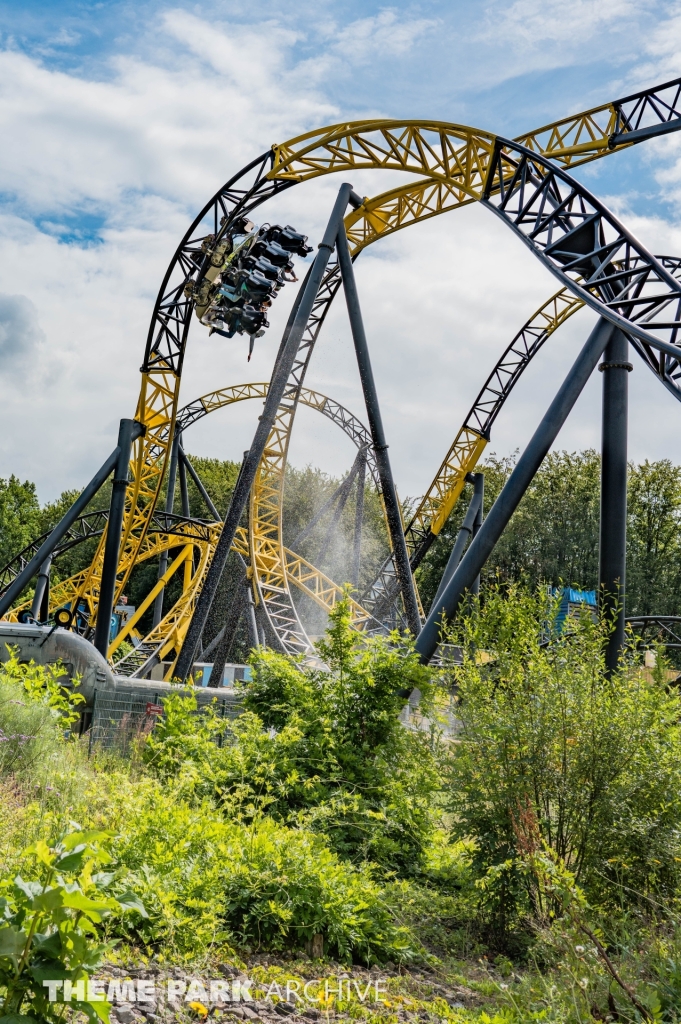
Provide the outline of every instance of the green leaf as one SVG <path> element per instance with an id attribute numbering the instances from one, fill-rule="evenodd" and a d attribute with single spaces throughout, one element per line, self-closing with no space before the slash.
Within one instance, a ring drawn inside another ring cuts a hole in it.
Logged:
<path id="1" fill-rule="evenodd" d="M 92 1004 L 95 1011 L 100 1020 L 105 1024 L 110 1024 L 110 1018 L 111 1004 L 106 1001 L 101 1002 L 97 1001 Z"/>
<path id="2" fill-rule="evenodd" d="M 35 1018 L 28 1015 L 18 1014 L 8 1014 L 8 1015 L 0 1017 L 2 1024 L 38 1024 Z"/>
<path id="3" fill-rule="evenodd" d="M 66 969 L 60 961 L 44 959 L 30 965 L 28 972 L 35 982 L 42 986 L 42 982 L 46 980 L 71 979 L 73 975 L 73 971 Z"/>
<path id="4" fill-rule="evenodd" d="M 62 840 L 61 847 L 67 851 L 72 851 L 81 844 L 91 844 L 95 842 L 106 842 L 112 838 L 113 833 L 97 830 L 86 830 L 75 832 L 68 835 Z"/>
<path id="5" fill-rule="evenodd" d="M 87 851 L 87 847 L 81 846 L 73 852 L 62 855 L 56 862 L 54 866 L 59 870 L 71 872 L 79 870 L 83 866 Z"/>
<path id="6" fill-rule="evenodd" d="M 54 855 L 44 840 L 39 840 L 30 846 L 26 851 L 27 854 L 31 854 L 48 867 L 52 866 L 54 859 Z"/>
<path id="7" fill-rule="evenodd" d="M 71 1005 L 75 1009 L 80 1010 L 85 1013 L 92 1024 L 95 1024 L 96 1020 L 101 1020 L 105 1024 L 110 1024 L 110 1016 L 111 1004 L 105 1001 L 96 1001 L 92 1002 L 84 1001 L 73 1001 Z"/>
<path id="8" fill-rule="evenodd" d="M 54 887 L 42 892 L 34 898 L 33 903 L 34 909 L 46 911 L 53 911 L 64 904 L 64 892 L 62 888 L 58 887 Z"/>
<path id="9" fill-rule="evenodd" d="M 26 882 L 19 875 L 15 877 L 14 882 L 15 889 L 20 893 L 26 896 L 31 900 L 42 891 L 43 887 L 39 881 L 32 881 Z"/>
<path id="10" fill-rule="evenodd" d="M 98 872 L 92 875 L 92 883 L 101 888 L 106 888 L 115 880 L 115 872 Z"/>
<path id="11" fill-rule="evenodd" d="M 115 898 L 119 905 L 124 909 L 129 909 L 137 911 L 143 918 L 148 919 L 148 915 L 144 906 L 139 896 L 132 891 L 129 890 Z"/>
<path id="12" fill-rule="evenodd" d="M 40 934 L 35 936 L 34 947 L 37 953 L 52 957 L 60 957 L 62 949 L 60 933 L 56 931 L 49 935 L 44 935 Z"/>
<path id="13" fill-rule="evenodd" d="M 94 900 L 88 897 L 80 891 L 74 892 L 62 892 L 63 906 L 78 910 L 89 914 L 93 912 L 98 913 L 108 910 L 118 910 L 118 904 L 116 900 L 112 898 L 105 898 L 98 900 Z"/>
<path id="14" fill-rule="evenodd" d="M 0 957 L 14 957 L 18 955 L 23 951 L 27 937 L 27 933 L 12 926 L 0 927 Z"/>

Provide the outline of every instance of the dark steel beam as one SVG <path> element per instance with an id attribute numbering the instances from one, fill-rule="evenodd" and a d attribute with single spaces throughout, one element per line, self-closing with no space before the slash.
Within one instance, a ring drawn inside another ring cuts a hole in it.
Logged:
<path id="1" fill-rule="evenodd" d="M 626 535 L 627 505 L 628 374 L 633 367 L 628 360 L 629 351 L 628 338 L 620 331 L 615 331 L 605 350 L 604 359 L 599 368 L 603 375 L 601 489 L 599 561 L 599 598 L 601 610 L 614 627 L 609 637 L 606 652 L 606 663 L 609 674 L 616 671 L 625 641 Z"/>
<path id="2" fill-rule="evenodd" d="M 125 504 L 132 444 L 135 436 L 135 421 L 123 418 L 120 423 L 118 442 L 118 456 L 115 468 L 105 543 L 103 563 L 97 614 L 93 644 L 106 660 L 107 658 L 115 593 L 121 534 L 125 509 Z"/>
<path id="3" fill-rule="evenodd" d="M 34 620 L 42 622 L 46 620 L 47 616 L 44 612 L 44 606 L 47 602 L 49 609 L 49 594 L 50 572 L 52 560 L 52 555 L 49 555 L 42 564 L 37 578 L 36 583 L 31 611 L 31 615 Z M 46 595 L 48 600 L 45 600 Z"/>
<path id="4" fill-rule="evenodd" d="M 474 492 L 460 529 L 458 533 L 437 591 L 432 603 L 430 612 L 438 608 L 441 596 L 457 568 L 460 562 L 467 544 L 473 533 L 475 522 L 480 508 L 481 498 L 480 491 L 474 488 Z M 443 605 L 440 609 L 440 615 L 444 610 Z"/>
<path id="5" fill-rule="evenodd" d="M 359 585 L 361 560 L 361 545 L 363 525 L 364 501 L 366 470 L 366 451 L 362 450 L 362 461 L 357 475 L 355 516 L 352 571 L 351 576 L 351 582 L 356 589 Z"/>
<path id="6" fill-rule="evenodd" d="M 245 577 L 245 572 L 238 584 L 232 601 L 227 613 L 223 635 L 221 640 L 215 652 L 209 685 L 216 688 L 220 686 L 226 662 L 234 641 L 239 622 L 245 609 L 246 598 L 244 585 Z"/>
<path id="7" fill-rule="evenodd" d="M 255 648 L 261 646 L 258 631 L 255 609 L 255 605 L 251 586 L 248 584 L 247 591 L 247 619 L 249 634 L 249 641 L 251 648 Z"/>
<path id="8" fill-rule="evenodd" d="M 89 502 L 99 490 L 116 466 L 121 449 L 117 446 L 86 487 L 21 572 L 16 577 L 0 598 L 0 619 L 4 616 L 25 587 L 36 574 L 47 557 L 53 553 L 59 542 L 82 513 Z M 144 426 L 135 422 L 134 440 L 144 432 Z"/>
<path id="9" fill-rule="evenodd" d="M 176 424 L 171 447 L 171 454 L 169 463 L 167 487 L 165 505 L 165 512 L 173 514 L 180 441 L 182 432 Z M 156 627 L 161 621 L 163 613 L 164 587 L 156 597 L 153 612 L 152 628 Z M 168 567 L 168 551 L 163 551 L 159 557 L 158 580 L 164 575 Z"/>
<path id="10" fill-rule="evenodd" d="M 681 118 L 675 118 L 673 120 L 622 133 L 617 133 L 611 136 L 609 140 L 609 144 L 610 148 L 614 148 L 619 145 L 630 143 L 637 143 L 652 138 L 660 136 L 677 131 L 681 128 Z"/>
<path id="11" fill-rule="evenodd" d="M 609 322 L 599 319 L 542 420 L 469 548 L 441 596 L 438 608 L 432 610 L 416 642 L 416 647 L 423 663 L 428 663 L 437 649 L 441 632 L 443 616 L 447 621 L 452 619 L 466 591 L 470 589 L 498 541 L 583 389 L 615 329 Z"/>
<path id="12" fill-rule="evenodd" d="M 396 573 L 402 595 L 408 625 L 415 637 L 419 634 L 421 623 L 416 594 L 403 527 L 402 518 L 388 454 L 388 450 L 363 322 L 352 262 L 344 227 L 341 223 L 338 233 L 338 256 L 362 387 L 366 406 L 370 432 L 381 484 Z"/>
<path id="13" fill-rule="evenodd" d="M 183 450 L 182 437 L 180 437 L 178 453 L 179 457 L 178 467 L 180 488 L 182 515 L 188 519 L 190 515 L 190 510 L 185 459 L 183 457 L 184 453 Z"/>
<path id="14" fill-rule="evenodd" d="M 480 472 L 471 475 L 473 476 L 474 493 L 479 494 L 480 499 L 473 526 L 472 536 L 475 537 L 479 531 L 482 525 L 484 516 L 484 485 L 485 487 L 484 473 Z M 480 583 L 480 574 L 478 574 L 471 587 L 471 593 L 475 596 L 479 595 Z"/>
<path id="15" fill-rule="evenodd" d="M 221 517 L 210 497 L 202 481 L 181 446 L 179 452 L 181 463 L 189 473 L 200 494 L 210 513 L 217 522 L 221 521 Z"/>
<path id="16" fill-rule="evenodd" d="M 247 503 L 250 491 L 282 398 L 318 291 L 331 254 L 334 248 L 351 189 L 350 184 L 342 184 L 324 236 L 306 282 L 300 302 L 287 327 L 287 337 L 281 348 L 269 385 L 268 392 L 251 447 L 242 467 L 204 585 L 196 605 L 176 666 L 176 676 L 184 681 L 190 673 L 194 655 L 205 625 L 222 572 Z"/>
<path id="17" fill-rule="evenodd" d="M 335 534 L 337 533 L 340 521 L 350 495 L 353 484 L 361 463 L 361 452 L 358 452 L 349 473 L 337 491 L 338 500 L 317 556 L 317 561 L 320 568 L 323 564 L 330 545 Z"/>
<path id="18" fill-rule="evenodd" d="M 298 546 L 303 540 L 307 538 L 316 526 L 339 498 L 348 490 L 354 480 L 354 476 L 358 468 L 357 457 L 354 462 L 347 477 L 343 479 L 339 485 L 332 494 L 313 516 L 309 522 L 296 536 L 289 546 L 292 551 L 296 551 Z"/>

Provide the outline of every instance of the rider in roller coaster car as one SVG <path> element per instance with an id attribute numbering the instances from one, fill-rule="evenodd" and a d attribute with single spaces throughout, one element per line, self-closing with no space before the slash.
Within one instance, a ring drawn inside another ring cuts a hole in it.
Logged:
<path id="1" fill-rule="evenodd" d="M 265 225 L 259 228 L 243 217 L 231 226 L 230 232 L 222 236 L 210 235 L 203 240 L 201 251 L 193 258 L 200 267 L 209 256 L 209 263 L 202 277 L 187 281 L 183 293 L 194 302 L 196 314 L 202 324 L 210 327 L 210 334 L 216 333 L 228 338 L 244 333 L 250 335 L 249 362 L 256 337 L 261 337 L 269 323 L 265 314 L 284 283 L 297 280 L 293 267 L 292 255 L 307 256 L 313 249 L 307 245 L 307 236 L 298 233 L 291 226 Z"/>

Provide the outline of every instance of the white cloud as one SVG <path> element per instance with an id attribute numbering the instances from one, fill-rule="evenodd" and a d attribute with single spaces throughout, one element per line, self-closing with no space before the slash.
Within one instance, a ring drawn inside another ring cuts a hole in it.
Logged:
<path id="1" fill-rule="evenodd" d="M 0 372 L 5 373 L 9 370 L 15 370 L 25 367 L 28 360 L 37 358 L 39 349 L 44 342 L 45 336 L 39 325 L 36 306 L 25 295 L 14 295 L 0 294 Z"/>
<path id="2" fill-rule="evenodd" d="M 486 36 L 507 40 L 510 45 L 521 43 L 526 47 L 535 49 L 548 43 L 567 43 L 570 51 L 577 45 L 581 45 L 596 32 L 601 32 L 607 27 L 613 28 L 625 21 L 650 5 L 646 0 L 611 0 L 607 4 L 600 0 L 573 0 L 567 4 L 562 0 L 516 0 L 510 7 L 495 5 L 487 11 L 486 24 Z"/>
<path id="3" fill-rule="evenodd" d="M 668 16 L 661 20 L 646 37 L 645 46 L 646 59 L 636 64 L 633 76 L 640 82 L 663 82 L 681 74 L 681 4 L 676 3 L 672 7 Z"/>
<path id="4" fill-rule="evenodd" d="M 345 27 L 334 32 L 335 40 L 332 49 L 354 64 L 364 63 L 377 56 L 400 56 L 406 53 L 417 40 L 435 28 L 438 23 L 432 19 L 401 19 L 394 9 L 383 9 L 379 14 L 354 21 Z"/>
<path id="5" fill-rule="evenodd" d="M 300 47 L 301 33 L 268 22 L 265 29 L 211 20 L 177 9 L 158 16 L 151 54 L 114 58 L 100 79 L 58 71 L 18 51 L 0 52 L 0 132 L 11 141 L 0 157 L 0 191 L 17 199 L 0 214 L 0 270 L 3 293 L 26 298 L 0 311 L 0 477 L 13 472 L 37 480 L 42 500 L 86 481 L 113 446 L 119 417 L 132 415 L 139 385 L 139 367 L 154 299 L 169 259 L 194 214 L 224 180 L 269 145 L 349 114 L 332 106 L 319 83 L 330 68 L 351 67 L 378 54 L 400 57 L 432 28 L 432 21 L 407 19 L 389 8 L 339 30 L 327 23 L 324 47 Z M 500 222 L 480 208 L 471 207 L 410 229 L 372 247 L 358 262 L 357 273 L 393 461 L 401 493 L 417 494 L 426 486 L 494 361 L 531 312 L 556 288 L 554 280 Z M 225 384 L 268 379 L 274 351 L 294 293 L 288 286 L 274 305 L 272 327 L 247 365 L 244 339 L 227 342 L 192 328 L 182 387 L 183 402 Z M 493 446 L 504 453 L 524 444 L 552 396 L 592 321 L 586 312 L 560 332 L 529 370 L 494 429 Z M 324 328 L 308 381 L 363 414 L 343 300 L 340 296 Z M 334 178 L 312 181 L 282 194 L 261 216 L 291 222 L 317 241 L 340 181 Z M 245 404 L 208 418 L 186 440 L 191 451 L 236 459 L 250 440 L 259 408 Z M 347 468 L 352 456 L 343 439 L 302 418 L 291 449 L 294 462 L 312 461 L 335 473 Z M 598 443 L 598 379 L 558 442 L 571 448 Z M 32 354 L 20 385 L 2 366 L 3 321 L 7 338 L 23 336 Z M 664 450 L 650 425 L 660 402 L 659 383 L 642 402 L 642 435 L 651 443 L 645 454 Z M 92 243 L 68 243 L 74 214 L 82 211 L 104 223 Z M 358 190 L 368 195 L 389 188 L 399 177 L 365 173 L 351 179 Z M 638 224 L 645 243 L 656 235 L 672 253 L 681 241 L 657 221 Z"/>
<path id="6" fill-rule="evenodd" d="M 125 57 L 113 58 L 109 80 L 89 80 L 46 67 L 18 51 L 0 53 L 0 133 L 16 143 L 4 148 L 0 169 L 0 190 L 15 195 L 33 212 L 92 205 L 109 209 L 131 192 L 153 192 L 192 206 L 202 202 L 232 172 L 273 143 L 309 126 L 333 119 L 334 109 L 284 64 L 293 36 L 273 29 L 262 36 L 240 26 L 209 24 L 183 11 L 169 11 L 160 21 L 161 40 L 174 51 L 164 63 Z"/>

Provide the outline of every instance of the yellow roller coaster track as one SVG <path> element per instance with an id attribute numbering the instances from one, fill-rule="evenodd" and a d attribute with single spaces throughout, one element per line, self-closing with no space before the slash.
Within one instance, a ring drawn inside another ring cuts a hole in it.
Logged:
<path id="1" fill-rule="evenodd" d="M 167 573 L 167 578 L 179 568 L 178 559 L 183 558 L 186 569 L 192 564 L 188 556 L 196 547 L 200 553 L 199 568 L 185 582 L 181 596 L 163 619 L 142 641 L 138 647 L 118 663 L 119 671 L 139 671 L 153 655 L 157 661 L 166 661 L 169 653 L 180 649 L 220 528 L 220 523 L 210 524 L 214 535 L 210 542 L 194 540 L 186 545 Z M 286 579 L 326 611 L 331 610 L 343 594 L 342 588 L 300 555 L 284 548 Z M 265 381 L 239 385 L 234 385 L 208 393 L 183 408 L 179 416 L 178 427 L 184 430 L 190 424 L 205 415 L 246 400 L 265 399 L 269 386 Z M 363 424 L 341 405 L 323 394 L 310 389 L 303 389 L 299 399 L 302 404 L 321 413 L 340 426 L 358 447 L 367 447 L 371 439 Z M 139 562 L 178 545 L 178 538 L 160 534 L 147 536 Z M 353 625 L 358 629 L 377 624 L 360 604 L 351 599 L 350 606 Z M 133 627 L 168 580 L 158 581 L 139 608 L 128 626 Z M 242 527 L 237 534 L 233 549 L 248 560 L 250 556 L 249 534 Z M 374 482 L 378 486 L 378 474 L 373 460 L 370 456 L 367 463 Z M 171 658 L 165 670 L 165 678 L 172 678 L 175 658 Z M 127 635 L 120 633 L 110 648 L 110 656 Z M 186 534 L 192 535 L 189 526 Z"/>
<path id="2" fill-rule="evenodd" d="M 311 132 L 273 148 L 274 159 L 269 179 L 285 182 L 300 182 L 325 174 L 366 168 L 397 170 L 423 178 L 374 198 L 348 217 L 348 230 L 355 252 L 376 239 L 415 222 L 482 198 L 496 135 L 464 126 L 428 121 L 367 120 L 342 124 Z M 145 368 L 136 416 L 146 427 L 146 435 L 136 443 L 131 472 L 116 588 L 119 595 L 143 549 L 145 535 L 161 486 L 177 406 L 181 368 L 157 356 Z M 599 158 L 630 144 L 628 122 L 621 120 L 622 104 L 611 103 L 561 120 L 519 138 L 527 146 L 554 159 L 567 168 Z M 269 577 L 273 581 L 273 551 L 268 549 L 275 525 L 270 514 L 275 498 L 272 469 L 281 477 L 296 401 L 289 395 L 290 413 L 280 410 L 259 482 L 263 495 L 263 544 L 251 549 L 257 563 L 262 547 Z M 103 537 L 89 571 L 74 586 L 76 600 L 86 605 L 92 615 L 96 611 L 104 543 Z M 277 544 L 281 575 L 285 585 L 284 554 Z"/>

